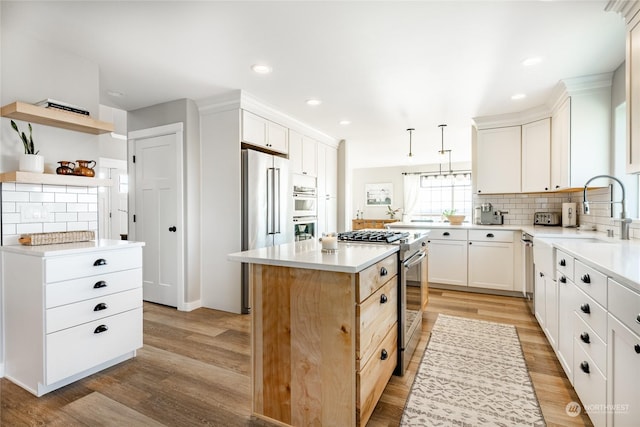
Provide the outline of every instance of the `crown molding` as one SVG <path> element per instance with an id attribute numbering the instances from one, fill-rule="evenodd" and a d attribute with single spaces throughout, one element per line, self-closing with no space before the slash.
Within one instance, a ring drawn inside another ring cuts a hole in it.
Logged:
<path id="1" fill-rule="evenodd" d="M 628 24 L 634 16 L 640 11 L 640 1 L 636 0 L 610 0 L 605 7 L 605 11 L 614 12 L 618 13 L 624 17 Z"/>
<path id="2" fill-rule="evenodd" d="M 529 123 L 551 117 L 551 112 L 546 105 L 542 105 L 518 112 L 498 115 L 475 117 L 472 120 L 475 126 L 478 130 L 512 126 L 517 126 Z"/>

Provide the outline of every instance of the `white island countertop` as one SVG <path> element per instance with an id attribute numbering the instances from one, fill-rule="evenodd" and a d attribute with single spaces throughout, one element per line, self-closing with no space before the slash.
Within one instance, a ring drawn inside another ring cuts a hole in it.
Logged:
<path id="1" fill-rule="evenodd" d="M 352 273 L 356 273 L 397 252 L 400 247 L 392 244 L 370 244 L 339 242 L 337 251 L 330 253 L 323 252 L 321 242 L 313 239 L 303 241 L 234 253 L 228 255 L 229 260 L 249 263 L 308 269 Z"/>
<path id="2" fill-rule="evenodd" d="M 102 239 L 87 241 L 70 243 L 39 245 L 6 245 L 1 247 L 2 251 L 19 253 L 22 254 L 42 257 L 75 254 L 81 254 L 89 250 L 96 251 L 118 249 L 122 249 L 128 247 L 145 246 L 144 242 L 140 242 L 121 240 Z"/>

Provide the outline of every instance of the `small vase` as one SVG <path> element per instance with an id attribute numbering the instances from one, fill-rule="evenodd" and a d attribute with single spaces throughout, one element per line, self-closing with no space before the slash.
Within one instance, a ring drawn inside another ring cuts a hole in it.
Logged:
<path id="1" fill-rule="evenodd" d="M 34 154 L 21 154 L 19 158 L 19 171 L 37 173 L 44 173 L 44 158 L 42 155 Z"/>

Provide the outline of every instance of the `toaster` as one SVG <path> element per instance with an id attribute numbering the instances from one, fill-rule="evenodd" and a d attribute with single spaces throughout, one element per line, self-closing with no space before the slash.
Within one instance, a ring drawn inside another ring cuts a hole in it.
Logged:
<path id="1" fill-rule="evenodd" d="M 560 212 L 535 212 L 534 215 L 534 225 L 540 225 L 557 226 L 561 225 L 561 219 L 562 217 Z"/>

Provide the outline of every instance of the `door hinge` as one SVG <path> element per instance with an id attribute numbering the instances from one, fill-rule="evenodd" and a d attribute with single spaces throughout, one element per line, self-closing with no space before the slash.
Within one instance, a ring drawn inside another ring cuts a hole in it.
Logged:
<path id="1" fill-rule="evenodd" d="M 133 163 L 136 163 L 136 157 L 137 156 L 133 155 Z"/>
<path id="2" fill-rule="evenodd" d="M 134 213 L 133 218 L 133 222 L 136 222 L 136 216 Z"/>

